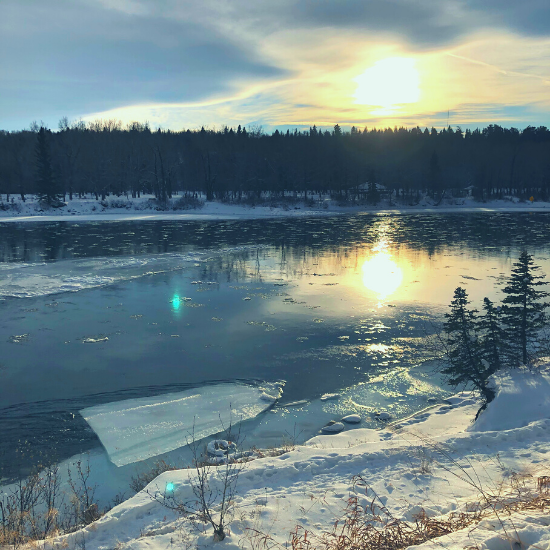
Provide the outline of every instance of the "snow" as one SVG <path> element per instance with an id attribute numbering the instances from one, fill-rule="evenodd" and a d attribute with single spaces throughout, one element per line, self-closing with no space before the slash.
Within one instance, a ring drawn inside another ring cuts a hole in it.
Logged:
<path id="1" fill-rule="evenodd" d="M 359 415 L 355 414 L 351 414 L 344 417 L 342 419 L 343 422 L 349 423 L 353 424 L 362 422 L 361 421 L 361 417 Z"/>
<path id="2" fill-rule="evenodd" d="M 79 411 L 100 439 L 112 462 L 119 467 L 168 452 L 221 431 L 221 426 L 234 426 L 240 422 L 255 417 L 270 406 L 271 402 L 262 398 L 264 388 L 260 388 L 236 384 L 218 384 L 180 392 L 165 394 L 158 396 L 125 400 L 90 407 Z M 269 387 L 272 392 L 280 387 Z"/>
<path id="3" fill-rule="evenodd" d="M 480 416 L 479 420 L 469 430 L 479 432 L 506 430 L 523 427 L 532 422 L 547 418 L 550 410 L 550 379 L 535 369 L 532 373 L 524 367 L 516 371 L 501 373 L 493 376 L 493 383 L 497 391 L 497 395 L 494 404 Z M 534 399 L 524 399 L 524 395 L 532 395 Z"/>
<path id="4" fill-rule="evenodd" d="M 426 196 L 415 206 L 397 205 L 385 201 L 376 206 L 360 205 L 343 206 L 339 202 L 318 196 L 311 202 L 302 201 L 288 205 L 274 198 L 269 205 L 249 206 L 212 201 L 204 203 L 203 207 L 195 210 L 158 210 L 152 196 L 143 195 L 140 199 L 109 197 L 102 203 L 92 198 L 67 200 L 67 207 L 44 210 L 37 202 L 34 196 L 28 195 L 25 203 L 17 196 L 11 196 L 9 209 L 0 209 L 0 222 L 47 221 L 122 221 L 243 219 L 285 217 L 321 216 L 343 213 L 371 212 L 384 213 L 398 213 L 474 211 L 544 211 L 550 208 L 550 202 L 522 202 L 515 198 L 476 203 L 471 197 L 462 199 L 445 198 L 436 204 Z M 177 196 L 172 201 L 178 201 Z"/>
<path id="5" fill-rule="evenodd" d="M 342 424 L 344 423 L 331 421 L 331 422 L 322 428 L 321 431 L 327 433 L 338 433 L 344 430 L 346 425 Z"/>
<path id="6" fill-rule="evenodd" d="M 529 548 L 540 550 L 548 550 L 550 546 L 550 516 L 543 512 L 531 511 L 527 513 L 515 513 L 510 515 L 506 522 L 501 522 L 496 518 L 482 520 L 473 531 L 468 528 L 417 546 L 410 546 L 408 550 L 414 550 L 419 549 L 426 550 L 446 548 L 455 549 L 479 548 L 481 550 L 505 550 Z"/>
<path id="7" fill-rule="evenodd" d="M 430 517 L 443 519 L 453 512 L 465 511 L 475 503 L 489 502 L 496 496 L 502 502 L 514 500 L 520 494 L 536 496 L 536 477 L 549 474 L 548 459 L 550 448 L 550 409 L 548 405 L 550 364 L 534 372 L 520 369 L 498 374 L 493 381 L 496 391 L 496 398 L 472 425 L 473 419 L 480 405 L 468 392 L 459 393 L 442 404 L 433 405 L 406 419 L 386 424 L 379 430 L 360 428 L 347 430 L 338 434 L 320 435 L 280 456 L 263 458 L 241 465 L 234 511 L 229 517 L 229 534 L 222 543 L 213 543 L 212 528 L 207 526 L 198 530 L 192 522 L 178 517 L 150 496 L 164 494 L 167 484 L 173 484 L 173 497 L 178 502 L 194 501 L 193 486 L 196 474 L 193 469 L 166 472 L 150 483 L 146 489 L 113 509 L 97 522 L 75 533 L 58 537 L 46 543 L 45 549 L 85 544 L 87 549 L 125 548 L 159 550 L 175 545 L 205 548 L 245 548 L 260 547 L 261 538 L 253 540 L 256 532 L 283 546 L 298 526 L 306 531 L 314 549 L 316 537 L 332 530 L 336 520 L 342 517 L 349 497 L 355 496 L 361 506 L 368 506 L 375 495 L 393 517 L 409 521 L 422 510 Z M 511 515 L 502 509 L 495 516 L 490 507 L 481 522 L 415 547 L 425 550 L 437 547 L 458 550 L 469 547 L 491 550 L 519 547 L 550 548 L 550 512 L 546 509 L 515 511 Z M 210 480 L 212 489 L 220 488 L 222 469 L 213 468 Z"/>

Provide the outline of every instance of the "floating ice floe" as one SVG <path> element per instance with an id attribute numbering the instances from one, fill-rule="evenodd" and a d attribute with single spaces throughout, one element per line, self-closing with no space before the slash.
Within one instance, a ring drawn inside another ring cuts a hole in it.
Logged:
<path id="1" fill-rule="evenodd" d="M 336 393 L 326 393 L 328 394 L 323 394 L 320 399 L 322 400 L 320 401 L 334 400 L 338 399 L 340 396 L 340 394 Z"/>
<path id="2" fill-rule="evenodd" d="M 271 395 L 265 392 L 262 392 L 260 396 L 260 400 L 261 400 L 268 403 L 273 403 L 279 399 L 279 395 Z"/>
<path id="3" fill-rule="evenodd" d="M 361 422 L 361 418 L 359 415 L 355 414 L 351 414 L 342 418 L 342 421 L 348 423 L 359 423 Z"/>
<path id="4" fill-rule="evenodd" d="M 297 400 L 299 401 L 295 401 L 284 404 L 283 406 L 286 407 L 302 406 L 308 404 L 308 401 L 306 400 Z"/>
<path id="5" fill-rule="evenodd" d="M 321 431 L 325 433 L 338 433 L 344 430 L 345 428 L 344 423 L 332 421 L 321 429 Z"/>
<path id="6" fill-rule="evenodd" d="M 270 407 L 273 403 L 260 398 L 267 388 L 271 394 L 280 393 L 280 386 L 270 385 L 260 388 L 238 384 L 217 384 L 180 392 L 114 402 L 83 409 L 80 413 L 98 436 L 106 450 L 111 461 L 118 466 L 122 466 L 164 453 L 186 445 L 193 439 L 197 441 L 209 435 L 221 432 L 223 428 L 254 417 Z"/>
<path id="7" fill-rule="evenodd" d="M 93 338 L 92 337 L 84 338 L 82 340 L 83 343 L 98 343 L 108 341 L 109 339 L 106 335 L 105 337 L 101 337 Z"/>
<path id="8" fill-rule="evenodd" d="M 13 335 L 8 338 L 8 342 L 11 343 L 21 343 L 27 341 L 29 337 L 29 336 L 28 332 L 27 334 L 17 335 Z"/>

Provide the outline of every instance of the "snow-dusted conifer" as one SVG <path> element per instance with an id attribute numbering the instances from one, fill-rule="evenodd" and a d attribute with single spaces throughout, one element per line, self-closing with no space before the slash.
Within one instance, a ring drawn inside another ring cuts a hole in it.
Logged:
<path id="1" fill-rule="evenodd" d="M 506 349 L 509 360 L 513 366 L 517 366 L 520 362 L 527 364 L 529 360 L 529 347 L 536 339 L 538 331 L 546 324 L 545 308 L 550 305 L 542 300 L 550 295 L 546 292 L 537 288 L 548 283 L 542 280 L 545 275 L 536 275 L 535 272 L 541 268 L 535 265 L 531 255 L 524 251 L 513 265 L 512 273 L 503 291 L 507 295 L 503 301 L 502 319 L 506 334 L 508 344 Z"/>
<path id="2" fill-rule="evenodd" d="M 443 326 L 443 330 L 446 335 L 445 346 L 445 355 L 447 363 L 440 371 L 446 376 L 449 384 L 455 386 L 472 384 L 484 398 L 485 402 L 491 401 L 494 396 L 493 391 L 487 386 L 488 378 L 492 373 L 490 363 L 483 358 L 483 350 L 479 336 L 477 310 L 468 309 L 469 302 L 466 290 L 458 286 L 454 293 L 454 298 L 450 305 L 450 313 L 445 314 L 446 321 Z"/>
<path id="3" fill-rule="evenodd" d="M 503 331 L 500 321 L 501 306 L 495 307 L 493 302 L 485 296 L 483 304 L 484 315 L 479 318 L 478 327 L 481 333 L 481 342 L 483 359 L 487 364 L 491 374 L 499 370 L 502 365 L 501 354 L 501 350 L 504 339 Z"/>

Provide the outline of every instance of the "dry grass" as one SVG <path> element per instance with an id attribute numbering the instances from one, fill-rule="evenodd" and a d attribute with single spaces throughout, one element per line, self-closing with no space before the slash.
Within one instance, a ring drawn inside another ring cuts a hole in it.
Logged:
<path id="1" fill-rule="evenodd" d="M 515 512 L 550 511 L 550 476 L 541 476 L 531 479 L 531 485 L 535 480 L 536 492 L 527 487 L 527 477 L 513 479 L 508 492 L 499 494 L 469 506 L 462 512 L 455 512 L 435 518 L 428 517 L 423 509 L 413 517 L 413 521 L 405 521 L 394 516 L 367 484 L 362 477 L 356 476 L 353 483 L 357 493 L 363 493 L 371 498 L 366 506 L 360 503 L 362 497 L 357 494 L 349 498 L 343 516 L 335 522 L 331 531 L 317 534 L 298 525 L 290 534 L 287 543 L 281 544 L 269 535 L 256 529 L 249 529 L 246 537 L 249 544 L 254 550 L 271 550 L 275 548 L 289 548 L 293 550 L 399 550 L 415 545 L 421 544 L 469 527 L 475 527 L 482 519 L 496 517 L 501 524 L 506 537 L 514 541 L 514 537 L 507 532 L 514 529 L 514 524 L 506 520 Z"/>

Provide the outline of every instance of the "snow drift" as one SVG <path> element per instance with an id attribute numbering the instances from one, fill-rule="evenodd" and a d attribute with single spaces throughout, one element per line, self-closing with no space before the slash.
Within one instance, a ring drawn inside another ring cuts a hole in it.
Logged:
<path id="1" fill-rule="evenodd" d="M 529 423 L 550 417 L 550 375 L 547 371 L 530 371 L 526 367 L 509 371 L 503 371 L 492 376 L 491 382 L 496 391 L 495 398 L 468 431 L 478 432 L 507 430 L 526 427 Z"/>

